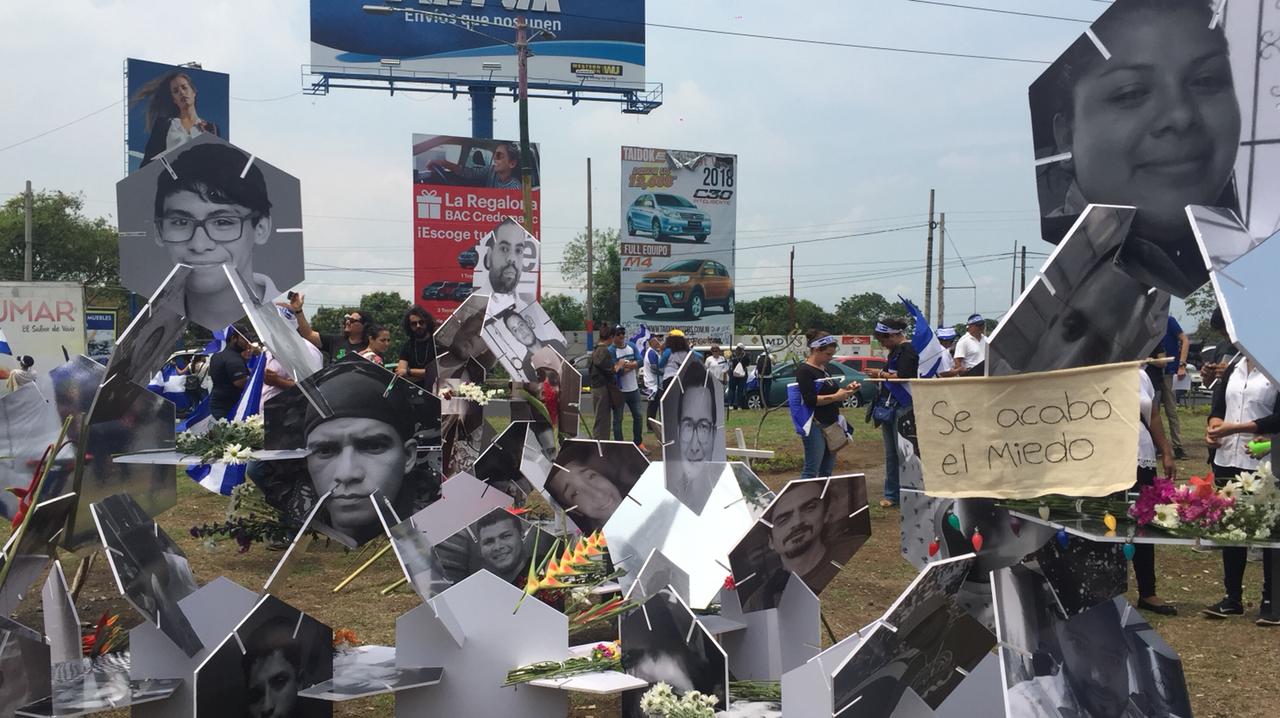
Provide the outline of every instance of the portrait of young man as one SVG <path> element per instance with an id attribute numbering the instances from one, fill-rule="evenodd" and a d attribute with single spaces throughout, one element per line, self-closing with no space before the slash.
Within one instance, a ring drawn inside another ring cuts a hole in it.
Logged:
<path id="1" fill-rule="evenodd" d="M 236 273 L 250 296 L 245 300 L 259 304 L 272 301 L 303 277 L 300 192 L 298 181 L 251 154 L 210 135 L 201 135 L 159 157 L 156 161 L 118 183 L 121 282 L 131 290 L 150 296 L 175 264 L 193 268 L 186 277 L 183 312 L 189 320 L 210 329 L 220 329 L 245 315 L 227 272 Z"/>
<path id="2" fill-rule="evenodd" d="M 724 473 L 726 456 L 723 421 L 724 411 L 724 387 L 709 375 L 700 362 L 685 362 L 676 379 L 670 385 L 662 398 L 663 438 L 663 457 L 666 468 L 666 488 L 679 502 L 700 515 L 716 483 Z"/>
<path id="3" fill-rule="evenodd" d="M 494 508 L 465 528 L 436 545 L 435 551 L 446 578 L 452 583 L 456 583 L 481 570 L 485 570 L 518 587 L 523 586 L 531 563 L 537 554 L 539 564 L 546 559 L 554 547 L 555 539 L 548 533 L 536 528 L 503 508 Z"/>

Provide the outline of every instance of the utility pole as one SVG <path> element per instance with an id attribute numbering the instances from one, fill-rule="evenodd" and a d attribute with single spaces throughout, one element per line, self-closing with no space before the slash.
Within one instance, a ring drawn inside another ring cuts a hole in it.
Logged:
<path id="1" fill-rule="evenodd" d="M 33 199 L 30 179 L 25 183 L 24 202 L 24 228 L 25 244 L 24 267 L 24 281 L 28 282 L 32 281 L 33 257 Z"/>
<path id="2" fill-rule="evenodd" d="M 1011 308 L 1015 300 L 1015 284 L 1017 268 L 1017 256 L 1018 244 L 1016 240 L 1015 240 L 1011 257 L 1010 303 Z"/>
<path id="3" fill-rule="evenodd" d="M 586 252 L 586 299 L 585 314 L 587 337 L 587 345 L 590 350 L 594 345 L 593 310 L 593 230 L 592 203 L 592 171 L 591 158 L 587 157 L 587 199 Z"/>
<path id="4" fill-rule="evenodd" d="M 923 313 L 926 319 L 931 315 L 931 301 L 934 233 L 934 207 L 935 191 L 930 189 L 928 225 L 926 257 L 926 267 L 924 309 Z"/>
<path id="5" fill-rule="evenodd" d="M 516 19 L 517 40 L 516 45 L 519 73 L 519 124 L 521 152 L 522 198 L 525 230 L 532 234 L 534 230 L 532 223 L 533 214 L 531 191 L 531 179 L 533 162 L 529 136 L 528 103 L 528 69 L 529 45 L 527 20 L 523 15 Z"/>
<path id="6" fill-rule="evenodd" d="M 788 307 L 789 327 L 794 329 L 796 324 L 795 315 L 795 296 L 794 273 L 794 264 L 795 252 L 794 246 L 790 249 L 789 290 L 789 300 Z"/>
<path id="7" fill-rule="evenodd" d="M 1026 283 L 1026 253 L 1027 249 L 1024 244 L 1021 249 L 1021 273 L 1020 292 L 1025 291 Z"/>
<path id="8" fill-rule="evenodd" d="M 945 212 L 940 214 L 939 226 L 938 267 L 938 307 L 937 322 L 936 326 L 940 327 L 945 325 L 944 303 L 945 279 L 945 248 L 946 244 L 945 223 Z"/>

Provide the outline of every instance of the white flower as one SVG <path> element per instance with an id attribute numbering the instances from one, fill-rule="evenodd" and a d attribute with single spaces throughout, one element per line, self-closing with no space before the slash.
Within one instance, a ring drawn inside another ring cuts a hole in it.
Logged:
<path id="1" fill-rule="evenodd" d="M 242 464 L 253 458 L 251 450 L 238 444 L 231 444 L 225 447 L 220 460 L 228 464 Z"/>
<path id="2" fill-rule="evenodd" d="M 1231 480 L 1224 485 L 1218 492 L 1221 497 L 1229 499 L 1233 499 L 1239 496 L 1242 489 L 1242 483 L 1238 480 Z"/>
<path id="3" fill-rule="evenodd" d="M 1244 472 L 1238 476 L 1235 480 L 1231 482 L 1237 484 L 1242 490 L 1251 494 L 1257 492 L 1261 487 L 1263 480 L 1259 476 L 1252 472 Z"/>
<path id="4" fill-rule="evenodd" d="M 1180 523 L 1176 504 L 1169 503 L 1167 504 L 1160 504 L 1155 507 L 1155 515 L 1153 522 L 1158 526 L 1170 529 L 1175 529 L 1179 527 Z"/>
<path id="5" fill-rule="evenodd" d="M 1269 540 L 1272 530 L 1270 525 L 1267 526 L 1262 526 L 1255 531 L 1252 537 L 1255 540 Z"/>
<path id="6" fill-rule="evenodd" d="M 1215 537 L 1227 541 L 1244 541 L 1248 538 L 1244 530 L 1238 528 L 1234 528 L 1222 533 L 1215 534 Z"/>

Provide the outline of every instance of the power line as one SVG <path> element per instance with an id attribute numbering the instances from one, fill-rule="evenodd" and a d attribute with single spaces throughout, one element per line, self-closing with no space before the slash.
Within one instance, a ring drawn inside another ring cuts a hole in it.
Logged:
<path id="1" fill-rule="evenodd" d="M 47 130 L 27 138 L 0 148 L 0 152 L 6 151 L 30 142 L 71 126 L 96 115 L 123 104 L 123 100 L 117 100 L 117 101 L 58 126 Z"/>
<path id="2" fill-rule="evenodd" d="M 1087 24 L 1092 23 L 1092 20 L 1010 10 L 986 7 L 943 2 L 936 0 L 908 0 L 908 2 L 985 12 L 1036 18 L 1075 22 Z"/>

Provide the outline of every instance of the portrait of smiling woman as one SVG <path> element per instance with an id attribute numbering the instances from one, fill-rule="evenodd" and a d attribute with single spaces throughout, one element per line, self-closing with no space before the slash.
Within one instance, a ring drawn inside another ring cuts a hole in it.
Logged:
<path id="1" fill-rule="evenodd" d="M 1189 204 L 1238 209 L 1232 173 L 1241 136 L 1241 110 L 1233 78 L 1226 35 L 1210 0 L 1118 0 L 1031 86 L 1030 99 L 1044 240 L 1057 244 L 1088 204 L 1132 205 L 1139 210 L 1119 260 L 1134 278 L 1183 296 L 1207 280 L 1185 210 Z"/>

